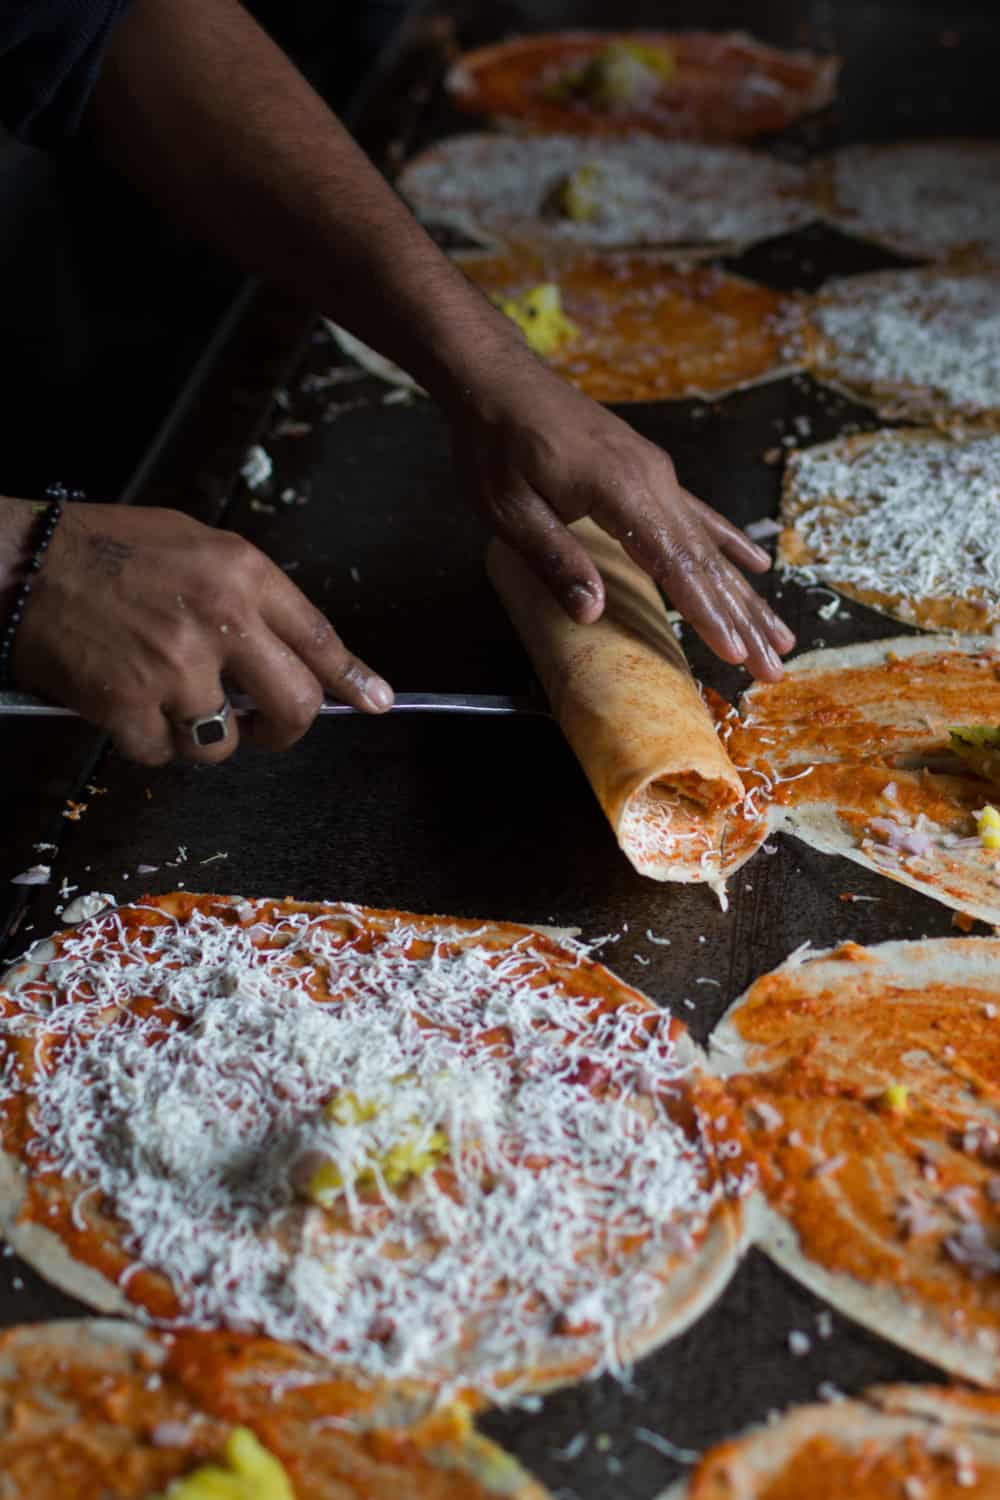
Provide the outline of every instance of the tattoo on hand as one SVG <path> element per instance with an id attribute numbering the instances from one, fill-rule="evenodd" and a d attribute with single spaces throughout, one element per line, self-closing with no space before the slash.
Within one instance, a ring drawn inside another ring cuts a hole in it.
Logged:
<path id="1" fill-rule="evenodd" d="M 126 563 L 134 557 L 136 550 L 134 545 L 120 541 L 106 534 L 98 533 L 88 536 L 88 541 L 96 567 L 108 577 L 120 576 Z"/>

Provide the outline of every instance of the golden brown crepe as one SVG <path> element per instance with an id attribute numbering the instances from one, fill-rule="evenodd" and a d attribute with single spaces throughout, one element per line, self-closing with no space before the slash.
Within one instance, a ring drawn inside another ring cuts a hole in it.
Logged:
<path id="1" fill-rule="evenodd" d="M 764 839 L 764 825 L 747 840 L 732 838 L 726 815 L 743 802 L 743 783 L 720 742 L 712 716 L 691 673 L 655 585 L 597 525 L 585 519 L 572 526 L 603 574 L 607 604 L 598 622 L 584 626 L 571 621 L 521 559 L 502 542 L 491 544 L 488 572 L 535 667 L 556 718 L 580 762 L 626 856 L 640 873 L 661 881 L 706 882 L 716 887 Z"/>

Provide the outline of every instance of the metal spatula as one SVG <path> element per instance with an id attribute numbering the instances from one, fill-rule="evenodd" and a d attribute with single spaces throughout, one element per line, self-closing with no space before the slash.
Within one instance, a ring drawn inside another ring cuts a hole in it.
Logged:
<path id="1" fill-rule="evenodd" d="M 545 705 L 529 698 L 498 694 L 398 693 L 390 712 L 447 713 L 483 715 L 510 715 L 523 714 L 549 716 Z M 7 692 L 0 694 L 0 716 L 78 718 L 75 710 L 51 704 L 25 694 Z M 354 714 L 361 711 L 345 704 L 326 699 L 320 710 L 321 715 Z M 255 705 L 245 695 L 231 694 L 231 702 L 237 715 L 252 712 Z"/>

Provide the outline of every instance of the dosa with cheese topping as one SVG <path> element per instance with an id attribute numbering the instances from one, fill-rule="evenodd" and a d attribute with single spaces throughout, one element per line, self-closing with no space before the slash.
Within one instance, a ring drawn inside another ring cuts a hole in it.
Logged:
<path id="1" fill-rule="evenodd" d="M 901 255 L 959 264 L 1000 264 L 1000 143 L 988 140 L 943 139 L 848 147 L 838 151 L 818 168 L 818 192 L 823 214 L 840 229 L 875 242 Z"/>
<path id="2" fill-rule="evenodd" d="M 827 282 L 814 301 L 806 334 L 807 360 L 817 379 L 867 404 L 887 419 L 930 423 L 957 432 L 968 424 L 994 429 L 1000 422 L 1000 270 L 964 273 L 936 269 L 884 271 Z"/>
<path id="3" fill-rule="evenodd" d="M 980 631 L 1000 622 L 1000 436 L 991 433 L 952 438 L 931 429 L 892 429 L 843 438 L 789 455 L 783 486 L 778 563 L 807 583 L 820 582 L 872 608 L 921 628 Z"/>
<path id="4" fill-rule="evenodd" d="M 661 1500 L 846 1500 L 889 1500 L 992 1500 L 1000 1491 L 1000 1397 L 945 1386 L 876 1386 L 859 1397 L 798 1407 L 708 1451 L 688 1480 L 673 1486 Z"/>
<path id="5" fill-rule="evenodd" d="M 744 796 L 743 782 L 721 743 L 713 717 L 692 676 L 656 586 L 598 526 L 586 519 L 570 528 L 587 548 L 605 580 L 606 608 L 598 622 L 583 625 L 572 622 L 522 560 L 501 541 L 490 545 L 488 572 L 531 659 L 558 722 L 577 757 L 624 853 L 640 873 L 661 881 L 706 882 L 721 893 L 725 878 L 764 840 L 766 824 L 744 826 L 738 815 Z"/>
<path id="6" fill-rule="evenodd" d="M 458 231 L 485 245 L 552 243 L 603 248 L 655 247 L 682 250 L 685 256 L 723 253 L 791 230 L 816 218 L 806 169 L 745 148 L 652 140 L 647 137 L 598 142 L 571 135 L 526 137 L 481 133 L 445 138 L 408 162 L 395 184 L 423 221 Z"/>
<path id="7" fill-rule="evenodd" d="M 526 130 L 629 136 L 641 131 L 656 136 L 697 140 L 735 140 L 780 130 L 803 115 L 829 104 L 835 93 L 839 62 L 837 57 L 777 49 L 743 33 L 688 31 L 675 33 L 564 31 L 515 37 L 462 55 L 446 76 L 446 88 L 459 108 Z"/>
<path id="8" fill-rule="evenodd" d="M 178 894 L 107 912 L 32 949 L 0 986 L 0 1217 L 7 1240 L 46 1276 L 103 1312 L 139 1312 L 159 1323 L 250 1329 L 306 1347 L 359 1382 L 415 1379 L 443 1390 L 480 1389 L 496 1399 L 608 1370 L 617 1371 L 688 1324 L 725 1283 L 741 1251 L 741 1147 L 717 1082 L 701 1073 L 698 1050 L 681 1025 L 584 954 L 526 927 L 327 905 Z"/>
<path id="9" fill-rule="evenodd" d="M 746 1117 L 762 1185 L 755 1236 L 775 1261 L 819 1295 L 867 1327 L 959 1376 L 992 1386 L 1000 1380 L 1000 941 L 967 938 L 886 943 L 869 949 L 850 943 L 827 953 L 795 955 L 736 1002 L 713 1036 L 711 1055 Z"/>
<path id="10" fill-rule="evenodd" d="M 514 313 L 529 342 L 559 374 L 599 401 L 616 403 L 714 397 L 786 375 L 802 366 L 801 312 L 797 300 L 710 266 L 679 267 L 663 254 L 645 252 L 540 254 L 524 250 L 501 253 L 461 252 L 452 256 L 462 271 L 508 313 Z M 543 288 L 551 288 L 560 300 L 553 317 L 544 306 L 536 312 L 530 298 Z"/>
<path id="11" fill-rule="evenodd" d="M 289 1346 L 241 1334 L 190 1331 L 163 1336 L 129 1322 L 96 1319 L 17 1327 L 0 1334 L 0 1470 L 4 1494 L 38 1500 L 196 1500 L 239 1495 L 251 1500 L 446 1500 L 545 1500 L 545 1493 L 504 1450 L 475 1432 L 464 1404 L 434 1408 L 427 1396 L 400 1388 L 365 1392 L 338 1379 L 320 1359 Z"/>
<path id="12" fill-rule="evenodd" d="M 821 852 L 840 855 L 983 921 L 1000 924 L 1000 855 L 979 815 L 1000 798 L 1000 788 L 978 776 L 955 751 L 950 731 L 970 725 L 1000 725 L 1000 648 L 992 636 L 910 636 L 803 654 L 786 663 L 786 677 L 777 684 L 756 684 L 743 696 L 740 720 L 726 723 L 727 747 L 747 786 L 747 812 L 762 810 L 772 826 L 787 830 Z"/>

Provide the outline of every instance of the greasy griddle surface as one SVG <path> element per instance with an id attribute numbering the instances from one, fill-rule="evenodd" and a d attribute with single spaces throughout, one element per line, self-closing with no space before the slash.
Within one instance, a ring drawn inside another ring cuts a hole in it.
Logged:
<path id="1" fill-rule="evenodd" d="M 760 853 L 732 882 L 728 917 L 703 889 L 655 886 L 630 871 L 556 725 L 541 719 L 326 720 L 284 758 L 243 750 L 226 769 L 145 771 L 106 756 L 81 823 L 65 823 L 58 810 L 83 762 L 87 733 L 51 723 L 3 724 L 0 753 L 7 833 L 1 858 L 5 878 L 38 858 L 30 842 L 60 836 L 56 880 L 129 898 L 174 887 L 317 898 L 581 926 L 586 937 L 617 936 L 601 953 L 616 971 L 674 1010 L 702 1040 L 735 996 L 797 945 L 955 934 L 948 911 L 902 887 L 779 837 L 775 854 Z M 239 495 L 227 519 L 272 554 L 333 617 L 350 643 L 404 689 L 524 692 L 531 680 L 526 660 L 483 575 L 483 528 L 454 493 L 443 422 L 427 404 L 383 406 L 382 387 L 366 382 L 331 388 L 322 402 L 295 395 L 295 414 L 314 418 L 325 403 L 355 403 L 305 437 L 267 443 L 282 487 L 309 491 L 308 504 L 264 512 Z M 483 1424 L 567 1500 L 648 1500 L 681 1469 L 635 1436 L 644 1427 L 697 1449 L 790 1402 L 812 1400 L 824 1381 L 850 1393 L 873 1381 L 931 1378 L 933 1371 L 835 1315 L 832 1338 L 817 1337 L 819 1303 L 754 1253 L 719 1303 L 683 1338 L 639 1365 L 632 1390 L 606 1379 L 550 1396 L 539 1412 L 492 1414 Z M 511 31 L 567 24 L 745 25 L 772 43 L 834 45 L 848 58 L 837 109 L 783 138 L 799 147 L 942 133 L 988 133 L 999 60 L 987 3 L 971 11 L 944 4 L 691 5 L 466 4 L 439 8 L 411 29 L 410 46 L 373 81 L 364 136 L 384 158 L 398 140 L 410 150 L 461 124 L 427 82 L 442 70 L 440 15 L 454 17 L 461 45 L 474 45 Z M 799 377 L 708 404 L 628 407 L 627 420 L 670 450 L 687 485 L 741 524 L 777 511 L 780 470 L 761 458 L 787 435 L 812 443 L 876 424 L 869 413 Z M 778 287 L 814 287 L 825 277 L 902 262 L 816 227 L 755 250 L 730 265 Z M 898 627 L 852 604 L 826 623 L 817 614 L 830 594 L 769 582 L 764 586 L 807 648 L 887 635 Z M 10 1258 L 0 1265 L 0 1322 L 76 1314 L 80 1309 Z M 57 922 L 58 886 L 30 891 L 9 954 Z M 745 679 L 687 639 L 694 667 L 730 697 Z M 300 373 L 324 370 L 337 361 L 330 345 L 312 344 Z M 591 1437 L 581 1457 L 562 1460 L 557 1451 L 584 1429 Z M 792 1328 L 812 1335 L 811 1353 L 796 1359 L 787 1349 Z M 18 904 L 2 886 L 0 932 Z M 957 33 L 959 46 L 941 46 L 942 32 Z M 140 878 L 139 863 L 160 867 Z"/>

